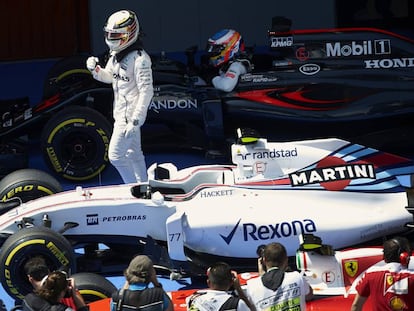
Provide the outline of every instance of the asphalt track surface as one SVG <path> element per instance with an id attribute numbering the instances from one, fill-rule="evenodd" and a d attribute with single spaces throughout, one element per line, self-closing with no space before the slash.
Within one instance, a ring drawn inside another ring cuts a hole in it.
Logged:
<path id="1" fill-rule="evenodd" d="M 12 99 L 22 97 L 28 97 L 31 106 L 41 101 L 42 97 L 43 83 L 48 71 L 56 60 L 52 59 L 41 60 L 14 62 L 0 62 L 0 71 L 2 76 L 0 100 Z M 154 154 L 146 154 L 146 158 L 147 166 L 156 163 L 172 162 L 179 168 L 202 164 L 206 164 L 213 163 L 200 154 L 194 153 L 182 154 L 184 153 L 158 153 Z M 94 179 L 81 184 L 83 187 L 105 185 L 118 184 L 122 182 L 120 177 L 115 169 L 109 165 L 102 174 Z M 36 147 L 38 142 L 29 142 L 30 155 L 29 160 L 29 167 L 44 170 L 51 173 Z M 168 278 L 160 278 L 160 281 L 167 291 L 183 288 L 190 286 L 188 280 L 172 281 Z M 8 311 L 14 306 L 14 301 L 4 290 L 0 285 L 0 298 Z M 108 278 L 116 287 L 121 287 L 125 281 L 121 271 L 119 277 L 112 277 Z M 62 179 L 59 179 L 64 189 L 69 190 L 73 189 L 78 185 Z"/>

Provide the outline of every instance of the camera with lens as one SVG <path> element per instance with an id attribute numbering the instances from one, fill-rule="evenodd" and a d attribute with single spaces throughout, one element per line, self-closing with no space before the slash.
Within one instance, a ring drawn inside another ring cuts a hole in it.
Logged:
<path id="1" fill-rule="evenodd" d="M 263 245 L 259 245 L 257 248 L 256 252 L 257 256 L 263 258 L 264 256 L 265 245 L 261 244 Z"/>
<path id="2" fill-rule="evenodd" d="M 68 298 L 72 297 L 72 290 L 71 283 L 71 279 L 67 279 L 67 287 L 65 293 L 64 298 Z"/>
<path id="3" fill-rule="evenodd" d="M 261 260 L 261 264 L 263 271 L 266 271 L 267 270 L 266 267 L 263 262 L 264 255 L 265 245 L 259 245 L 257 248 L 256 252 L 258 256 Z"/>

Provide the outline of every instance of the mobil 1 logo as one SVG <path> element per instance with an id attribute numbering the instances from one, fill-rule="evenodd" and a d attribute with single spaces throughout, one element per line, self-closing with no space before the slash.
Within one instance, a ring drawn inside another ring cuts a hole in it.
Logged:
<path id="1" fill-rule="evenodd" d="M 327 57 L 347 57 L 352 56 L 375 55 L 382 55 L 391 54 L 391 45 L 389 39 L 377 39 L 379 40 L 374 40 L 352 41 L 345 44 L 342 42 L 326 43 L 326 51 Z"/>
<path id="2" fill-rule="evenodd" d="M 390 40 L 386 39 L 383 39 L 379 40 L 374 40 L 374 51 L 375 55 L 391 54 L 391 47 Z"/>

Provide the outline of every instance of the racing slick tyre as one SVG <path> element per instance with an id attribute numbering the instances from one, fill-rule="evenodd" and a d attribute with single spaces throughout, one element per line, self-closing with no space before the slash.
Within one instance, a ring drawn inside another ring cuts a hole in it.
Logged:
<path id="1" fill-rule="evenodd" d="M 112 130 L 112 126 L 108 120 L 99 112 L 88 107 L 71 106 L 64 109 L 54 116 L 48 121 L 43 129 L 41 136 L 41 149 L 45 160 L 49 167 L 58 175 L 68 180 L 81 181 L 92 179 L 102 172 L 108 164 L 108 157 L 107 153 Z"/>
<path id="2" fill-rule="evenodd" d="M 71 277 L 74 278 L 76 286 L 86 303 L 88 303 L 107 298 L 110 298 L 117 289 L 115 285 L 103 276 L 93 273 L 85 272 L 81 272 L 72 275 Z"/>
<path id="3" fill-rule="evenodd" d="M 0 182 L 0 194 L 1 202 L 5 202 L 11 199 L 18 198 L 22 202 L 26 202 L 41 197 L 49 195 L 63 191 L 61 184 L 51 175 L 43 171 L 35 169 L 19 169 L 5 176 Z M 0 212 L 1 214 L 1 207 Z"/>
<path id="4" fill-rule="evenodd" d="M 43 98 L 48 98 L 56 94 L 62 89 L 67 88 L 74 85 L 87 82 L 92 85 L 94 79 L 89 71 L 86 67 L 86 63 L 87 55 L 75 55 L 75 56 L 64 58 L 54 64 L 50 69 L 47 74 L 44 84 L 43 94 Z"/>
<path id="5" fill-rule="evenodd" d="M 58 93 L 64 92 L 68 89 L 74 89 L 81 90 L 92 89 L 98 87 L 111 87 L 108 85 L 100 82 L 93 78 L 91 73 L 86 67 L 86 61 L 89 55 L 76 55 L 64 58 L 56 62 L 49 70 L 45 79 L 43 89 L 43 98 L 45 99 L 49 98 Z M 109 55 L 107 53 L 99 56 L 100 64 L 105 64 Z"/>
<path id="6" fill-rule="evenodd" d="M 0 260 L 0 281 L 6 292 L 13 298 L 17 300 L 21 300 L 28 293 L 33 290 L 24 270 L 25 263 L 31 258 L 37 256 L 43 256 L 45 259 L 50 270 L 64 269 L 66 271 L 75 271 L 76 267 L 75 254 L 70 242 L 60 234 L 47 227 L 28 227 L 20 230 L 8 237 L 1 247 Z"/>

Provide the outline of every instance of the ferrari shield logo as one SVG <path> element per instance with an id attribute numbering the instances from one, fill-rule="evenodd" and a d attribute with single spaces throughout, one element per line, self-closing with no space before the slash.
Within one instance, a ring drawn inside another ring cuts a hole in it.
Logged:
<path id="1" fill-rule="evenodd" d="M 349 261 L 345 261 L 344 266 L 346 272 L 350 277 L 354 277 L 357 274 L 358 270 L 358 261 L 356 260 L 347 260 Z"/>
<path id="2" fill-rule="evenodd" d="M 386 282 L 388 286 L 390 286 L 394 283 L 394 279 L 392 275 L 391 274 L 387 274 L 389 275 L 386 275 Z"/>

